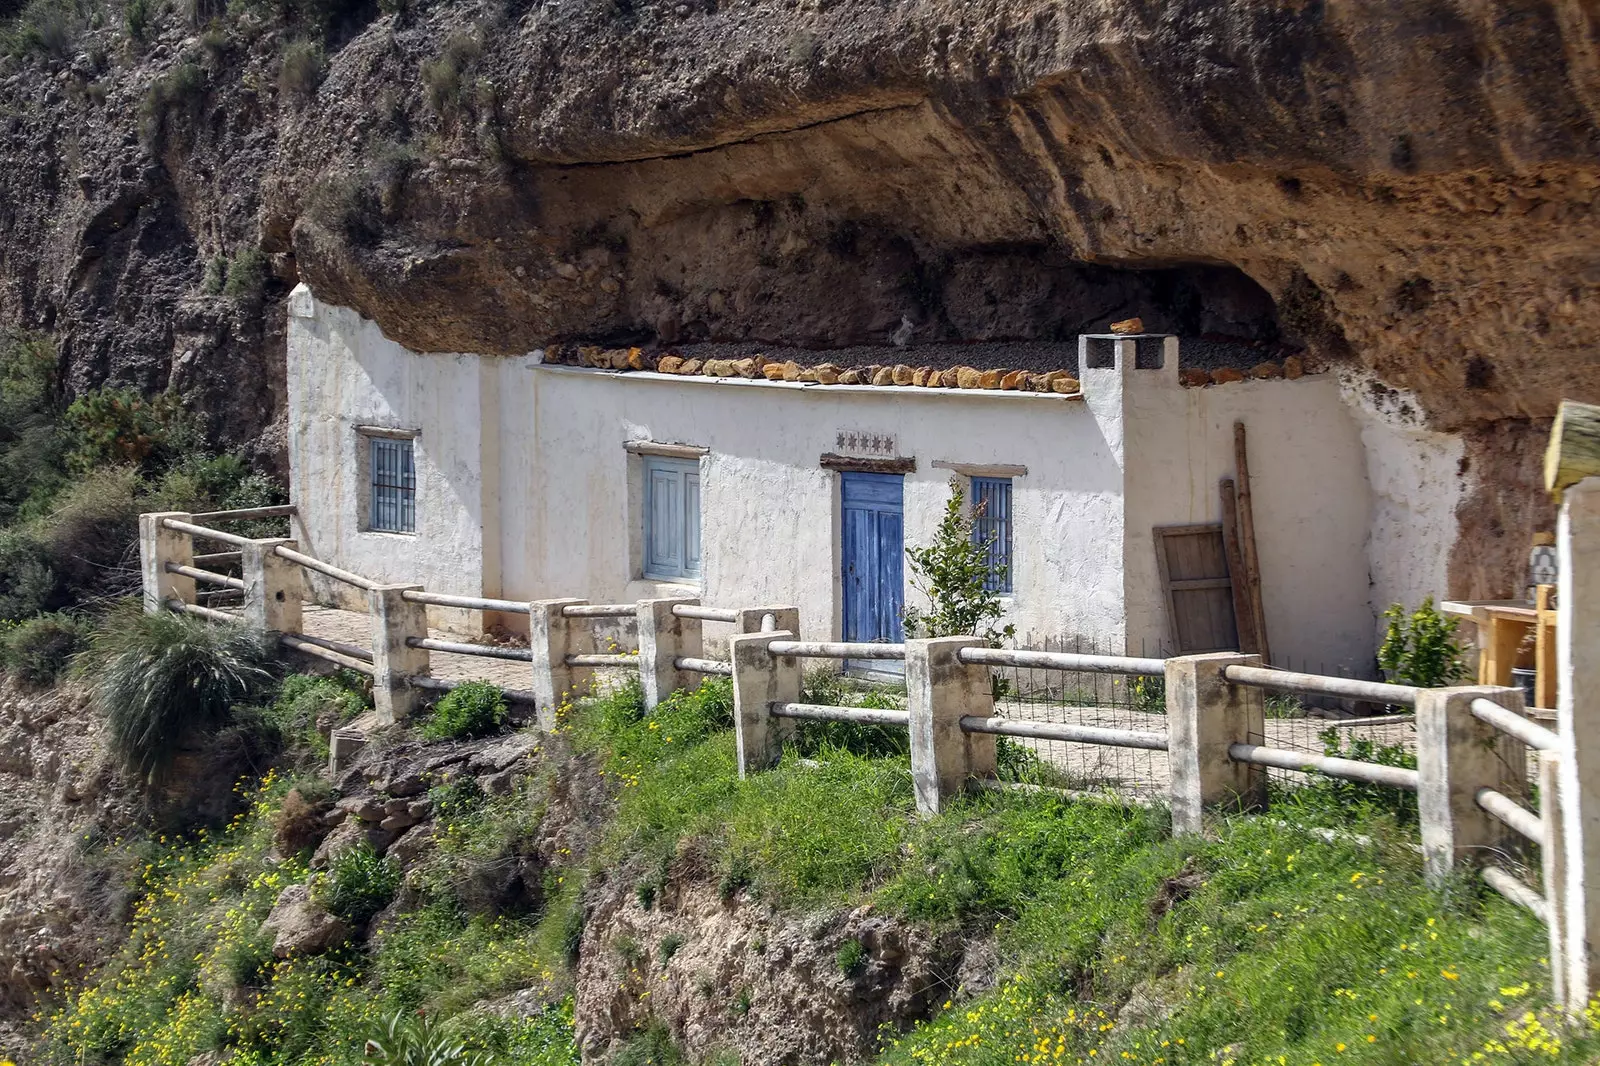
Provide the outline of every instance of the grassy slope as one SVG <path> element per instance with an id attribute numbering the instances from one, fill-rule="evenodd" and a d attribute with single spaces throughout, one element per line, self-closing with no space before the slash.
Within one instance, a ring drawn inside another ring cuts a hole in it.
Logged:
<path id="1" fill-rule="evenodd" d="M 1208 841 L 1171 841 L 1160 813 L 1020 794 L 974 796 L 934 820 L 915 818 L 905 761 L 864 733 L 847 738 L 862 756 L 812 734 L 772 772 L 741 782 L 735 771 L 726 685 L 713 685 L 641 717 L 630 693 L 582 704 L 568 715 L 575 745 L 595 753 L 620 794 L 615 820 L 588 862 L 634 871 L 644 885 L 684 841 L 714 860 L 725 882 L 790 906 L 873 898 L 881 909 L 997 936 L 1006 977 L 998 991 L 948 1008 L 883 1051 L 884 1063 L 1440 1063 L 1489 1059 L 1589 1062 L 1600 1048 L 1588 1028 L 1557 1033 L 1545 999 L 1544 929 L 1535 920 L 1463 883 L 1440 895 L 1423 887 L 1410 831 L 1373 806 L 1341 809 L 1338 816 L 1377 844 L 1333 843 L 1265 818 L 1224 821 Z M 282 784 L 270 783 L 225 839 L 168 849 L 145 876 L 150 892 L 125 951 L 49 1024 L 55 1060 L 181 1064 L 209 1046 L 236 1045 L 239 1063 L 354 1062 L 367 1026 L 387 1011 L 423 1005 L 444 1015 L 518 986 L 560 983 L 577 928 L 573 903 L 583 870 L 554 872 L 550 913 L 521 920 L 470 918 L 451 896 L 451 864 L 489 857 L 526 832 L 540 800 L 536 791 L 451 814 L 442 858 L 426 872 L 426 906 L 372 946 L 321 959 L 271 963 L 253 931 L 275 890 L 300 869 L 263 862 Z M 525 1024 L 477 1026 L 488 1045 L 515 1050 L 506 1061 L 539 1065 L 572 1062 L 570 1035 L 558 1010 Z M 1328 815 L 1327 806 L 1286 815 Z"/>

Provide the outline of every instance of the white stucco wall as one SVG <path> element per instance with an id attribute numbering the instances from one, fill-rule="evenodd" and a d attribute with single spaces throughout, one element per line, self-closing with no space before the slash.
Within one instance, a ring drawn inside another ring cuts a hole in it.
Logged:
<path id="1" fill-rule="evenodd" d="M 473 355 L 416 355 L 387 340 L 375 324 L 348 310 L 314 301 L 303 285 L 291 296 L 288 356 L 288 446 L 291 469 L 291 497 L 301 512 L 294 532 L 306 551 L 379 581 L 425 584 L 429 588 L 478 595 L 498 584 L 497 553 L 484 554 L 484 525 L 498 523 L 498 488 L 483 461 L 486 428 L 492 431 L 495 423 L 482 417 L 482 362 Z M 415 451 L 419 506 L 415 536 L 365 531 L 359 426 L 416 432 Z M 347 585 L 319 585 L 336 593 L 350 592 Z"/>
<path id="2" fill-rule="evenodd" d="M 1420 409 L 1407 394 L 1380 385 L 1370 375 L 1353 373 L 1341 378 L 1342 395 L 1359 427 L 1372 494 L 1372 512 L 1368 530 L 1367 552 L 1370 566 L 1370 596 L 1377 614 L 1395 601 L 1414 608 L 1427 595 L 1439 600 L 1447 596 L 1448 561 L 1458 535 L 1456 511 L 1467 488 L 1460 470 L 1465 446 L 1460 437 L 1428 430 L 1421 425 Z M 1375 634 L 1381 636 L 1382 622 L 1375 615 Z"/>
<path id="3" fill-rule="evenodd" d="M 1151 527 L 1221 519 L 1217 479 L 1233 472 L 1233 421 L 1248 425 L 1265 606 L 1275 659 L 1358 673 L 1369 670 L 1375 631 L 1368 553 L 1436 550 L 1396 529 L 1378 536 L 1367 466 L 1380 431 L 1356 420 L 1331 376 L 1183 390 L 1172 371 L 1084 371 L 1086 401 L 1000 392 L 825 387 L 587 371 L 539 365 L 538 359 L 411 354 L 351 311 L 317 303 L 303 287 L 291 299 L 289 375 L 292 481 L 304 542 L 313 553 L 384 581 L 417 581 L 436 591 L 526 599 L 576 594 L 594 601 L 629 600 L 686 587 L 641 580 L 641 460 L 623 449 L 629 440 L 702 446 L 702 580 L 692 590 L 713 606 L 798 603 L 806 637 L 834 637 L 840 632 L 840 477 L 818 463 L 844 430 L 894 436 L 893 454 L 916 459 L 904 495 L 906 541 L 926 544 L 938 521 L 952 472 L 940 464 L 1024 466 L 1014 483 L 1013 585 L 1006 614 L 1024 644 L 1072 636 L 1152 654 L 1168 640 Z M 417 431 L 418 533 L 410 537 L 363 532 L 357 426 Z"/>
<path id="4" fill-rule="evenodd" d="M 1161 593 L 1153 530 L 1155 526 L 1221 521 L 1220 479 L 1236 476 L 1234 422 L 1245 424 L 1263 605 L 1274 663 L 1330 673 L 1369 674 L 1372 668 L 1372 612 L 1367 581 L 1366 541 L 1371 505 L 1360 430 L 1340 398 L 1338 382 L 1330 374 L 1296 380 L 1253 380 L 1208 388 L 1182 388 L 1174 365 L 1162 370 L 1132 370 L 1125 374 L 1128 469 L 1126 559 L 1129 643 L 1135 648 L 1169 643 L 1165 601 Z"/>
<path id="5" fill-rule="evenodd" d="M 1007 597 L 1008 617 L 1024 634 L 1120 633 L 1121 560 L 1117 552 L 1084 549 L 1119 540 L 1120 475 L 1095 420 L 1080 402 L 990 394 L 954 399 L 935 390 L 828 390 L 641 375 L 607 375 L 505 360 L 499 364 L 502 403 L 532 414 L 537 442 L 508 428 L 502 446 L 504 590 L 516 596 L 572 594 L 628 600 L 681 587 L 639 579 L 639 459 L 623 448 L 627 440 L 692 445 L 710 450 L 702 462 L 702 599 L 719 607 L 796 602 L 809 637 L 831 637 L 839 633 L 839 477 L 818 464 L 843 429 L 894 435 L 897 455 L 915 457 L 917 467 L 904 478 L 905 537 L 910 545 L 929 541 L 945 501 L 951 472 L 932 464 L 1023 464 L 1028 472 L 1014 481 L 1013 596 Z"/>

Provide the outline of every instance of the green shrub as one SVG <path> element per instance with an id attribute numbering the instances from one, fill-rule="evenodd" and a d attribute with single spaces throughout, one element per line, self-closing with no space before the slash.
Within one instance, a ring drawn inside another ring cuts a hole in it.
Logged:
<path id="1" fill-rule="evenodd" d="M 191 431 L 176 397 L 168 394 L 147 398 L 132 388 L 109 387 L 83 394 L 68 407 L 64 419 L 69 435 L 70 446 L 66 458 L 69 469 L 82 473 L 113 465 L 141 465 L 159 452 L 171 453 L 177 443 L 187 443 Z"/>
<path id="2" fill-rule="evenodd" d="M 142 43 L 146 41 L 153 14 L 150 0 L 128 0 L 124 12 L 124 23 L 129 38 L 136 42 Z"/>
<path id="3" fill-rule="evenodd" d="M 175 112 L 194 116 L 205 95 L 207 83 L 206 71 L 199 64 L 185 60 L 151 83 L 141 104 L 139 116 L 139 129 L 141 140 L 148 146 L 154 148 L 161 146 L 167 135 L 170 116 Z"/>
<path id="4" fill-rule="evenodd" d="M 507 716 L 507 706 L 502 691 L 490 683 L 479 681 L 470 681 L 457 686 L 438 700 L 420 730 L 424 738 L 431 740 L 478 737 L 495 732 L 503 727 Z"/>
<path id="5" fill-rule="evenodd" d="M 369 843 L 362 841 L 355 846 L 339 853 L 330 864 L 330 869 L 316 881 L 317 895 L 328 910 L 354 925 L 364 924 L 390 903 L 399 887 L 402 875 L 399 865 L 391 859 L 378 856 Z"/>
<path id="6" fill-rule="evenodd" d="M 1398 683 L 1423 687 L 1443 687 L 1466 678 L 1468 673 L 1461 646 L 1455 640 L 1456 623 L 1437 612 L 1430 595 L 1408 617 L 1401 603 L 1394 603 L 1383 613 L 1388 622 L 1385 638 L 1378 653 L 1379 665 Z"/>
<path id="7" fill-rule="evenodd" d="M 138 585 L 136 550 L 139 508 L 137 494 L 142 484 L 137 471 L 130 467 L 109 466 L 86 473 L 64 487 L 49 514 L 30 525 L 48 554 L 51 568 L 68 593 L 131 593 Z"/>
<path id="8" fill-rule="evenodd" d="M 75 4 L 68 0 L 30 0 L 10 26 L 0 28 L 0 39 L 7 54 L 18 57 L 36 55 L 59 60 L 70 56 L 82 26 L 82 20 Z"/>
<path id="9" fill-rule="evenodd" d="M 426 102 L 435 113 L 442 116 L 452 112 L 461 105 L 465 97 L 467 84 L 463 75 L 481 53 L 481 42 L 476 31 L 464 31 L 451 35 L 439 57 L 422 63 L 420 70 Z"/>
<path id="10" fill-rule="evenodd" d="M 907 635 L 915 637 L 978 635 L 993 643 L 1014 637 L 1014 626 L 993 627 L 1003 612 L 999 593 L 988 588 L 990 543 L 973 540 L 973 520 L 965 513 L 964 494 L 957 479 L 950 480 L 950 496 L 931 545 L 906 548 L 910 587 L 927 600 L 927 607 L 907 606 L 903 615 Z"/>
<path id="11" fill-rule="evenodd" d="M 867 960 L 867 951 L 859 940 L 851 939 L 844 942 L 836 952 L 835 960 L 842 976 L 852 978 L 860 974 L 865 967 Z"/>
<path id="12" fill-rule="evenodd" d="M 323 78 L 326 64 L 322 46 L 315 41 L 299 40 L 290 43 L 285 49 L 279 76 L 279 90 L 285 97 L 308 98 L 315 93 Z M 231 284 L 233 274 L 230 270 L 229 280 Z"/>
<path id="13" fill-rule="evenodd" d="M 207 261 L 201 281 L 201 294 L 209 296 L 216 296 L 222 293 L 227 277 L 227 258 L 219 254 Z"/>
<path id="14" fill-rule="evenodd" d="M 34 615 L 56 602 L 59 583 L 50 565 L 50 553 L 36 539 L 24 533 L 9 530 L 0 532 L 0 620 L 20 620 Z"/>
<path id="15" fill-rule="evenodd" d="M 187 616 L 166 612 L 145 614 L 135 602 L 109 613 L 82 659 L 95 702 L 107 720 L 112 750 L 128 768 L 149 781 L 159 779 L 186 738 L 197 732 L 214 730 L 228 722 L 233 705 L 251 698 L 271 684 L 270 651 L 259 636 L 239 626 L 210 624 Z"/>
<path id="16" fill-rule="evenodd" d="M 0 332 L 0 521 L 8 521 L 23 511 L 41 512 L 64 478 L 63 466 L 64 436 L 58 423 L 59 409 L 56 386 L 57 354 L 48 338 L 32 334 Z"/>
<path id="17" fill-rule="evenodd" d="M 615 1054 L 611 1061 L 613 1066 L 681 1066 L 687 1061 L 682 1051 L 673 1041 L 670 1033 L 665 1024 L 657 1020 L 629 1038 Z"/>
<path id="18" fill-rule="evenodd" d="M 94 629 L 93 625 L 78 616 L 62 613 L 40 615 L 0 629 L 0 662 L 8 673 L 31 686 L 44 687 L 53 684 L 69 665 L 71 658 L 91 639 Z"/>
<path id="19" fill-rule="evenodd" d="M 303 743 L 320 755 L 325 755 L 323 738 L 317 724 L 323 716 L 330 715 L 341 723 L 351 720 L 371 707 L 370 697 L 361 683 L 365 679 L 346 671 L 330 676 L 295 674 L 284 678 L 273 701 L 262 713 L 266 721 L 288 744 Z"/>

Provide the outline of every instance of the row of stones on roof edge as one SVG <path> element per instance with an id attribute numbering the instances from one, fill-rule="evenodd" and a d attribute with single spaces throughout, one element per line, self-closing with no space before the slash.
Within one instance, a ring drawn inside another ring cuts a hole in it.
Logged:
<path id="1" fill-rule="evenodd" d="M 674 354 L 655 354 L 638 347 L 606 349 L 595 346 L 551 346 L 544 350 L 543 363 L 615 371 L 646 371 L 680 376 L 735 377 L 805 383 L 1020 391 L 1071 395 L 1080 392 L 1080 384 L 1073 371 L 1057 370 L 1041 373 L 1001 368 L 985 369 L 963 366 L 941 370 L 928 366 L 913 367 L 907 364 L 840 367 L 829 362 L 805 367 L 794 361 L 773 361 L 759 355 L 744 358 L 712 359 L 687 358 Z M 1264 361 L 1246 370 L 1224 367 L 1209 370 L 1191 367 L 1179 370 L 1180 383 L 1186 387 L 1203 387 L 1247 380 L 1295 379 L 1324 371 L 1326 367 L 1308 368 L 1302 356 L 1289 356 L 1281 362 Z"/>

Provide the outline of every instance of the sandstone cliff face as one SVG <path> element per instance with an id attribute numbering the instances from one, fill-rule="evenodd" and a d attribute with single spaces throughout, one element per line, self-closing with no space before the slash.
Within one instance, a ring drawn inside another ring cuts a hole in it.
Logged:
<path id="1" fill-rule="evenodd" d="M 1559 397 L 1600 398 L 1592 339 L 1600 271 L 1596 113 L 1600 102 L 1600 15 L 1581 1 L 1384 3 L 1257 0 L 1075 3 L 645 0 L 495 1 L 363 13 L 336 37 L 326 77 L 308 98 L 277 87 L 273 55 L 290 30 L 234 25 L 221 60 L 174 27 L 142 58 L 109 60 L 92 78 L 31 67 L 6 79 L 8 185 L 27 191 L 4 214 L 0 315 L 63 329 L 75 383 L 111 374 L 206 395 L 257 440 L 276 412 L 280 285 L 302 276 L 323 299 L 354 307 L 412 349 L 514 353 L 560 338 L 653 344 L 748 338 L 821 347 L 880 342 L 910 318 L 915 342 L 1060 338 L 1136 313 L 1153 329 L 1281 341 L 1371 370 L 1384 386 L 1407 391 L 1416 422 L 1465 437 L 1463 525 L 1449 592 L 1506 595 L 1518 584 L 1529 532 L 1550 522 L 1528 471 Z M 265 313 L 225 315 L 192 294 L 212 250 L 258 240 L 281 268 Z M 170 115 L 159 151 L 129 133 L 149 79 L 188 60 L 208 72 L 199 96 Z M 73 81 L 114 86 L 105 104 L 73 101 Z"/>

